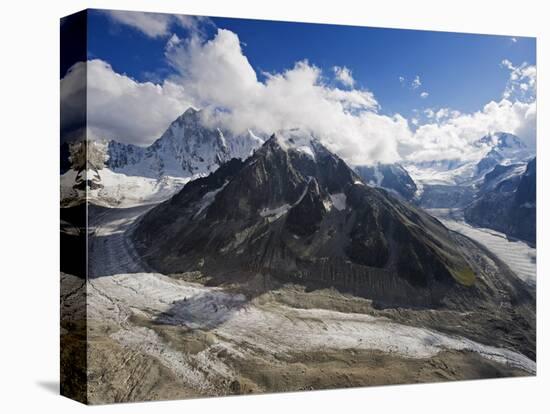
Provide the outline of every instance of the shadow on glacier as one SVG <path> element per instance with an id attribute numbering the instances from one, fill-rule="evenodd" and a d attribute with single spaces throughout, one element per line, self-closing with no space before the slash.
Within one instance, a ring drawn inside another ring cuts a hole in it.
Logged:
<path id="1" fill-rule="evenodd" d="M 89 204 L 88 209 L 88 275 L 90 279 L 118 274 L 145 272 L 149 271 L 148 267 L 135 251 L 129 239 L 129 232 L 137 219 L 154 206 L 153 204 L 124 208 L 110 208 Z"/>
<path id="2" fill-rule="evenodd" d="M 246 312 L 246 306 L 251 299 L 240 293 L 231 293 L 226 291 L 216 290 L 215 291 L 203 292 L 180 300 L 174 301 L 168 310 L 157 315 L 154 319 L 155 323 L 163 325 L 183 326 L 193 329 L 211 330 L 221 325 L 237 313 L 242 312 Z"/>

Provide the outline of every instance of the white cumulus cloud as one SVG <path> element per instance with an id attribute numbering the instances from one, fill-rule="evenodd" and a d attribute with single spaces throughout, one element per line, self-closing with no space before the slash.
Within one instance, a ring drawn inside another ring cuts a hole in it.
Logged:
<path id="1" fill-rule="evenodd" d="M 144 34 L 150 37 L 159 37 L 169 35 L 169 27 L 172 21 L 172 17 L 166 14 L 148 13 L 143 12 L 125 11 L 112 10 L 104 12 L 115 22 L 129 26 L 140 31 Z"/>
<path id="2" fill-rule="evenodd" d="M 335 79 L 341 83 L 343 85 L 349 87 L 353 87 L 355 82 L 354 78 L 353 78 L 351 70 L 344 66 L 343 67 L 337 66 L 333 66 L 333 70 L 335 74 Z"/>
<path id="3" fill-rule="evenodd" d="M 526 101 L 534 101 L 536 98 L 536 84 L 537 74 L 536 67 L 525 62 L 519 65 L 514 65 L 509 59 L 503 59 L 500 65 L 510 72 L 509 79 L 503 94 L 503 98 L 508 99 L 520 99 Z"/>
<path id="4" fill-rule="evenodd" d="M 522 138 L 529 147 L 535 147 L 536 117 L 536 104 L 503 99 L 500 101 L 492 101 L 485 105 L 481 110 L 467 114 L 445 108 L 437 110 L 427 109 L 424 114 L 431 120 L 420 126 L 415 132 L 409 136 L 400 137 L 400 154 L 406 159 L 417 161 L 422 160 L 453 159 L 475 159 L 478 149 L 475 144 L 477 140 L 488 133 L 503 131 L 513 133 Z"/>
<path id="5" fill-rule="evenodd" d="M 416 75 L 412 82 L 411 83 L 411 88 L 414 89 L 418 89 L 422 84 L 422 83 L 420 79 L 419 75 Z"/>
<path id="6" fill-rule="evenodd" d="M 266 81 L 259 81 L 255 71 L 242 51 L 238 36 L 231 31 L 220 29 L 214 38 L 206 42 L 193 38 L 167 51 L 167 58 L 179 74 L 177 80 L 197 104 L 204 109 L 213 125 L 222 125 L 236 134 L 249 129 L 268 135 L 278 130 L 297 127 L 305 129 L 320 137 L 327 145 L 352 162 L 378 157 L 382 160 L 395 160 L 397 156 L 395 139 L 386 139 L 385 131 L 393 128 L 402 129 L 408 124 L 402 117 L 381 117 L 376 112 L 380 106 L 370 91 L 359 89 L 342 89 L 325 84 L 321 69 L 304 60 L 296 63 L 293 67 L 279 73 L 266 74 Z M 376 124 L 376 128 L 366 128 L 367 123 Z"/>
<path id="7" fill-rule="evenodd" d="M 141 32 L 147 36 L 152 38 L 163 37 L 170 35 L 172 26 L 177 25 L 186 29 L 192 33 L 202 33 L 201 25 L 206 24 L 210 24 L 210 20 L 206 17 L 199 16 L 179 15 L 145 12 L 110 10 L 103 11 L 113 22 L 131 27 Z"/>
<path id="8" fill-rule="evenodd" d="M 116 73 L 109 64 L 99 59 L 76 63 L 61 81 L 62 110 L 67 107 L 63 113 L 69 115 L 63 117 L 63 123 L 62 128 L 75 122 L 70 115 L 70 108 L 83 97 L 76 92 L 83 87 L 82 79 L 87 78 L 87 89 L 88 137 L 98 139 L 114 139 L 120 142 L 141 145 L 147 145 L 160 136 L 167 126 L 189 106 L 190 102 L 186 97 L 182 86 L 170 81 L 165 81 L 161 84 L 155 84 L 151 82 L 138 82 L 127 76 Z"/>

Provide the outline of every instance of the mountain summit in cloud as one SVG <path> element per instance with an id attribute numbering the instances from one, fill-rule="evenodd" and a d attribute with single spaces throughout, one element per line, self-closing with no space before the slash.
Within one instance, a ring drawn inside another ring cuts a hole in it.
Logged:
<path id="1" fill-rule="evenodd" d="M 164 176 L 180 177 L 184 178 L 205 175 L 213 171 L 225 162 L 233 158 L 246 159 L 257 148 L 262 144 L 263 140 L 255 135 L 250 130 L 239 136 L 234 136 L 217 128 L 207 126 L 200 110 L 190 107 L 184 113 L 174 120 L 160 138 L 146 148 L 139 147 L 129 144 L 121 144 L 115 141 L 110 141 L 108 145 L 108 156 L 107 165 L 115 172 L 131 175 L 153 178 L 160 178 Z"/>

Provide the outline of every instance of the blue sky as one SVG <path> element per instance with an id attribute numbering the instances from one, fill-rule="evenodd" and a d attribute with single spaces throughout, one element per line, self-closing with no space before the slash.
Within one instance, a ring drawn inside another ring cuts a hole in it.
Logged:
<path id="1" fill-rule="evenodd" d="M 293 66 L 295 62 L 306 59 L 329 75 L 333 66 L 345 66 L 352 71 L 357 87 L 366 88 L 374 93 L 381 107 L 381 112 L 389 114 L 399 113 L 405 116 L 414 116 L 412 111 L 432 107 L 448 107 L 464 112 L 476 111 L 489 101 L 500 98 L 510 73 L 501 64 L 503 59 L 536 65 L 535 39 L 522 37 L 468 34 L 426 31 L 406 30 L 223 18 L 210 18 L 214 24 L 204 27 L 207 39 L 215 35 L 216 27 L 228 29 L 238 35 L 245 55 L 262 80 L 262 72 L 280 72 Z M 167 63 L 164 55 L 165 37 L 149 37 L 135 28 L 114 22 L 104 13 L 91 11 L 88 48 L 90 57 L 99 58 L 110 63 L 116 72 L 124 73 L 139 81 L 153 80 L 157 82 L 173 74 L 174 70 Z M 181 38 L 188 36 L 190 31 L 175 25 L 171 31 Z M 422 85 L 416 89 L 411 88 L 411 83 L 418 75 Z M 430 94 L 425 98 L 420 97 L 421 91 Z"/>

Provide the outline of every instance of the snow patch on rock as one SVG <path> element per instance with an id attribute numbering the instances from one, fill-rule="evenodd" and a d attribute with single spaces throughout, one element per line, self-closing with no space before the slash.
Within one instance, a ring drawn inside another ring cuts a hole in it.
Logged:
<path id="1" fill-rule="evenodd" d="M 315 138 L 304 130 L 297 128 L 279 131 L 275 135 L 279 146 L 286 151 L 291 148 L 296 151 L 302 153 L 315 160 L 316 158 L 316 151 L 313 145 Z"/>
<path id="2" fill-rule="evenodd" d="M 337 210 L 341 211 L 346 209 L 346 205 L 347 201 L 346 195 L 343 193 L 337 193 L 335 194 L 330 194 L 330 197 L 332 204 Z"/>
<path id="3" fill-rule="evenodd" d="M 213 203 L 217 194 L 224 189 L 228 182 L 226 181 L 222 186 L 203 195 L 203 196 L 199 203 L 199 208 L 197 212 L 195 213 L 194 217 L 196 218 L 207 208 Z"/>
<path id="4" fill-rule="evenodd" d="M 280 206 L 275 208 L 265 208 L 260 211 L 260 215 L 267 218 L 271 222 L 276 220 L 286 214 L 291 207 L 289 204 L 284 204 Z"/>

